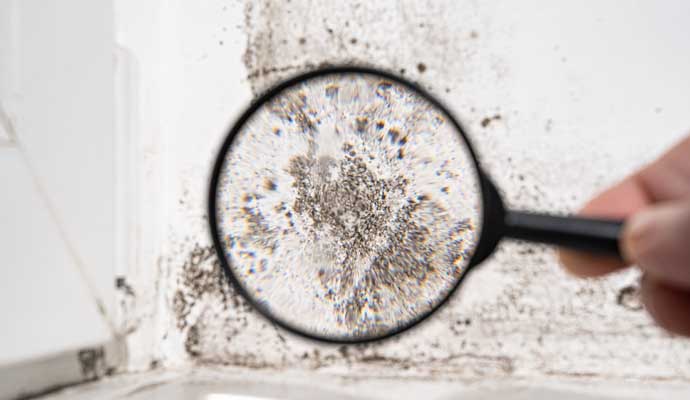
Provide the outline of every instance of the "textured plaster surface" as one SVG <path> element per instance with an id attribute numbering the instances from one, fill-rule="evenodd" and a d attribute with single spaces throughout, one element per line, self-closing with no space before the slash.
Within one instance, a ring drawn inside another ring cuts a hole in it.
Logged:
<path id="1" fill-rule="evenodd" d="M 139 97 L 142 150 L 139 156 L 141 204 L 142 248 L 138 261 L 129 275 L 124 324 L 129 324 L 130 368 L 134 370 L 207 364 L 278 370 L 309 370 L 351 378 L 371 376 L 382 378 L 414 377 L 467 382 L 499 379 L 608 381 L 683 382 L 690 380 L 690 343 L 660 331 L 642 309 L 637 296 L 637 272 L 628 270 L 600 280 L 577 280 L 566 275 L 558 265 L 552 249 L 536 245 L 504 242 L 492 258 L 471 274 L 455 297 L 427 322 L 412 331 L 383 342 L 353 346 L 322 345 L 289 335 L 256 314 L 222 279 L 207 229 L 206 196 L 211 164 L 228 126 L 251 98 L 286 76 L 325 64 L 350 62 L 380 67 L 417 81 L 447 104 L 463 122 L 485 165 L 511 207 L 566 213 L 580 206 L 587 198 L 649 160 L 679 138 L 689 126 L 687 117 L 690 61 L 686 27 L 677 19 L 690 11 L 685 3 L 669 3 L 668 7 L 601 2 L 596 8 L 573 4 L 455 1 L 314 2 L 310 1 L 215 1 L 199 3 L 175 2 L 145 6 L 120 5 L 121 22 L 121 31 L 120 44 L 138 58 L 141 87 Z"/>

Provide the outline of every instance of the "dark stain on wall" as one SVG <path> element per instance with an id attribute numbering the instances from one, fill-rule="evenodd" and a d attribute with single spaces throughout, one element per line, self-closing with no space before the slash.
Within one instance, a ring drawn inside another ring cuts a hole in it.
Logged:
<path id="1" fill-rule="evenodd" d="M 619 289 L 617 296 L 617 304 L 631 311 L 641 311 L 644 307 L 642 303 L 639 284 L 629 285 Z"/>
<path id="2" fill-rule="evenodd" d="M 82 375 L 85 380 L 90 380 L 97 379 L 103 376 L 106 370 L 105 351 L 103 347 L 97 347 L 95 348 L 89 348 L 78 351 L 77 356 L 80 366 Z"/>
<path id="3" fill-rule="evenodd" d="M 195 244 L 186 261 L 181 268 L 178 280 L 178 288 L 174 295 L 172 308 L 176 317 L 178 329 L 184 329 L 189 328 L 189 315 L 200 300 L 207 296 L 218 298 L 222 311 L 228 311 L 231 307 L 242 312 L 250 311 L 250 306 L 240 295 L 236 293 L 226 280 L 213 246 L 203 246 Z M 197 335 L 199 327 L 195 327 L 196 332 L 192 334 Z M 242 317 L 241 325 L 247 321 Z"/>
<path id="4" fill-rule="evenodd" d="M 125 295 L 134 297 L 136 296 L 134 290 L 130 284 L 129 284 L 124 276 L 120 276 L 115 278 L 115 287 Z"/>
<path id="5" fill-rule="evenodd" d="M 485 128 L 489 126 L 492 122 L 496 121 L 500 121 L 502 118 L 503 117 L 499 114 L 497 114 L 495 115 L 490 117 L 486 117 L 482 119 L 481 124 L 482 127 Z"/>

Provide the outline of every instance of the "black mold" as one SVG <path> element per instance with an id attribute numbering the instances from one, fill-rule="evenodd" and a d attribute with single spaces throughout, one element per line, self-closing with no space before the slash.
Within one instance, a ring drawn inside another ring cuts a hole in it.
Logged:
<path id="1" fill-rule="evenodd" d="M 95 348 L 89 348 L 80 350 L 77 355 L 81 370 L 82 376 L 87 380 L 97 379 L 103 376 L 106 370 L 105 357 L 105 352 L 103 347 L 97 347 Z"/>

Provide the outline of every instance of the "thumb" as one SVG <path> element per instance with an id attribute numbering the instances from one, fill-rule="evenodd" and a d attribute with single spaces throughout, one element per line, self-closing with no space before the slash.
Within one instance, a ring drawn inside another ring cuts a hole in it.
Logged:
<path id="1" fill-rule="evenodd" d="M 651 206 L 633 215 L 626 223 L 623 229 L 621 247 L 625 260 L 636 264 L 642 269 L 659 280 L 672 285 L 690 288 L 690 201 L 682 201 Z"/>

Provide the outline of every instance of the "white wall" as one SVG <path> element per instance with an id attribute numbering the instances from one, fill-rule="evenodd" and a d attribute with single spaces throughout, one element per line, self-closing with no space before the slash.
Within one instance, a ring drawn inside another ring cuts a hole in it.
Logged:
<path id="1" fill-rule="evenodd" d="M 134 304 L 139 322 L 130 339 L 131 368 L 145 368 L 154 360 L 173 367 L 195 362 L 274 368 L 303 368 L 351 375 L 436 377 L 446 379 L 524 378 L 533 381 L 556 378 L 629 379 L 646 381 L 690 379 L 690 345 L 655 328 L 635 299 L 636 272 L 624 272 L 606 279 L 581 281 L 566 276 L 558 266 L 551 248 L 507 243 L 467 281 L 460 294 L 429 322 L 402 337 L 371 345 L 343 349 L 306 342 L 273 327 L 218 282 L 205 216 L 207 184 L 212 160 L 229 124 L 251 97 L 271 83 L 324 62 L 359 62 L 399 71 L 419 81 L 451 106 L 468 128 L 486 166 L 511 206 L 553 212 L 573 211 L 590 196 L 644 164 L 690 129 L 690 42 L 690 29 L 684 20 L 690 13 L 688 3 L 680 1 L 652 2 L 426 2 L 226 2 L 218 0 L 207 2 L 120 2 L 116 4 L 118 41 L 138 67 L 139 93 L 136 97 L 142 146 L 140 157 L 141 207 L 148 209 L 141 262 L 130 276 L 137 292 L 146 294 Z M 482 128 L 482 119 L 498 114 L 502 118 Z"/>
<path id="2" fill-rule="evenodd" d="M 65 351 L 75 351 L 107 342 L 114 334 L 111 323 L 115 309 L 115 151 L 113 115 L 112 10 L 108 1 L 49 1 L 1 0 L 0 5 L 0 161 L 0 252 L 2 256 L 0 271 L 0 316 L 3 321 L 0 333 L 0 366 L 52 356 Z"/>

